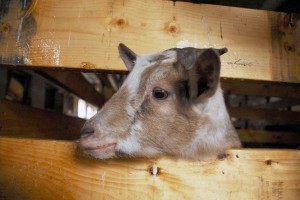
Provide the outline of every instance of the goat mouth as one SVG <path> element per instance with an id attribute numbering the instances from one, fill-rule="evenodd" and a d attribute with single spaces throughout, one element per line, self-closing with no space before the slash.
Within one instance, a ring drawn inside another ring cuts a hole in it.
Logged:
<path id="1" fill-rule="evenodd" d="M 84 151 L 89 154 L 91 155 L 103 153 L 111 151 L 114 151 L 116 147 L 116 143 L 109 143 L 111 144 L 107 144 L 102 146 L 98 146 L 91 148 L 84 148 Z"/>

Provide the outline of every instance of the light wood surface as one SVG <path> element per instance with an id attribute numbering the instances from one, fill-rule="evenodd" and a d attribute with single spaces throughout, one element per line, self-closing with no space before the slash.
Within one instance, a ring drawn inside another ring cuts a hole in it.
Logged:
<path id="1" fill-rule="evenodd" d="M 57 139 L 64 140 L 72 140 L 80 138 L 80 130 L 86 120 L 80 118 L 72 117 L 56 112 L 52 111 L 48 111 L 35 108 L 4 100 L 0 100 L 0 135 L 3 136 L 29 138 Z"/>
<path id="2" fill-rule="evenodd" d="M 300 31 L 299 20 L 294 20 L 294 28 L 289 25 L 290 15 L 284 13 L 229 7 L 158 0 L 152 1 L 148 0 L 142 1 L 126 0 L 122 1 L 106 0 L 77 0 L 71 1 L 49 0 L 33 0 L 31 4 L 21 11 L 21 4 L 16 0 L 11 0 L 7 14 L 3 13 L 1 29 L 3 36 L 0 40 L 0 61 L 3 66 L 13 67 L 18 66 L 46 68 L 89 70 L 126 70 L 118 54 L 117 47 L 120 42 L 124 43 L 138 53 L 146 53 L 160 51 L 175 47 L 183 47 L 190 46 L 199 48 L 208 47 L 227 47 L 230 51 L 222 57 L 223 65 L 221 75 L 225 77 L 292 82 L 300 82 L 300 39 Z"/>
<path id="3" fill-rule="evenodd" d="M 77 147 L 76 143 L 69 142 L 37 140 L 4 138 L 0 136 L 0 193 L 2 199 L 98 199 L 208 199 L 265 199 L 281 199 L 298 200 L 300 193 L 300 150 L 258 150 L 254 149 L 230 150 L 226 159 L 203 162 L 189 161 L 169 158 L 149 159 L 113 160 L 99 161 L 83 156 Z M 150 175 L 151 167 L 155 164 L 158 168 L 159 173 L 155 176 Z"/>

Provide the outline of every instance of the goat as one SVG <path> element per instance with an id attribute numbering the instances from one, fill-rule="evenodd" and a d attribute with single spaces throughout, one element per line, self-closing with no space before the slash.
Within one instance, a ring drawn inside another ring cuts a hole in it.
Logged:
<path id="1" fill-rule="evenodd" d="M 241 143 L 228 114 L 220 85 L 220 55 L 227 53 L 227 48 L 219 49 L 199 49 L 190 47 L 181 49 L 177 48 L 169 49 L 165 51 L 151 54 L 137 55 L 123 44 L 119 44 L 119 54 L 130 73 L 120 88 L 102 108 L 99 112 L 85 123 L 81 131 L 80 145 L 86 154 L 98 159 L 104 159 L 120 157 L 145 157 L 150 158 L 165 155 L 197 160 L 201 161 L 214 158 L 218 155 L 225 153 L 229 148 L 240 147 Z"/>

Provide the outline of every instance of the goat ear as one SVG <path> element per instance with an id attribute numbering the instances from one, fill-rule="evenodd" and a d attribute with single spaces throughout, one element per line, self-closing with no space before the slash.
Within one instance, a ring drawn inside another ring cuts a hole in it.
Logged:
<path id="1" fill-rule="evenodd" d="M 190 96 L 196 98 L 202 101 L 214 95 L 218 87 L 220 76 L 220 69 L 221 65 L 219 55 L 221 55 L 227 51 L 227 49 L 222 49 L 218 50 L 214 49 L 207 49 L 203 50 L 195 56 L 192 56 L 193 60 L 189 68 L 190 90 Z"/>
<path id="2" fill-rule="evenodd" d="M 135 53 L 122 43 L 120 43 L 118 47 L 120 57 L 121 57 L 125 65 L 129 71 L 133 71 L 132 70 L 135 64 L 136 58 L 137 57 Z"/>

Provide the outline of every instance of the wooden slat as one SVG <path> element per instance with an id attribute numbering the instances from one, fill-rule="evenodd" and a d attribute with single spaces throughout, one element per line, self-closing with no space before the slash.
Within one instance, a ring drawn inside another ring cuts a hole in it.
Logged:
<path id="1" fill-rule="evenodd" d="M 238 130 L 238 132 L 240 136 L 241 141 L 244 143 L 270 143 L 295 145 L 300 145 L 300 133 L 292 132 L 283 132 L 271 131 L 255 130 L 241 129 L 243 130 Z"/>
<path id="2" fill-rule="evenodd" d="M 300 99 L 300 84 L 290 83 L 277 83 L 265 81 L 257 81 L 247 80 L 235 79 L 223 78 L 222 80 L 221 78 L 222 89 L 226 92 L 233 94 L 256 96 L 281 97 L 286 98 Z"/>
<path id="3" fill-rule="evenodd" d="M 104 103 L 105 100 L 103 95 L 96 91 L 96 90 L 93 85 L 90 84 L 80 73 L 76 72 L 72 72 L 52 71 L 45 71 L 45 73 L 53 79 L 61 84 L 68 89 L 73 92 L 81 98 L 92 104 L 97 105 L 95 106 L 101 107 Z"/>
<path id="4" fill-rule="evenodd" d="M 228 199 L 284 199 L 295 200 L 299 198 L 300 190 L 300 151 L 294 150 L 230 150 L 226 159 L 206 162 L 186 161 L 186 160 L 166 158 L 154 159 L 111 160 L 99 161 L 85 157 L 79 151 L 76 143 L 68 142 L 39 140 L 0 138 L 0 192 L 2 199 L 104 199 Z M 159 170 L 158 176 L 151 176 L 150 169 L 155 163 Z"/>
<path id="5" fill-rule="evenodd" d="M 142 1 L 127 0 L 123 1 L 105 0 L 77 0 L 71 1 L 49 0 L 34 0 L 25 2 L 33 2 L 20 12 L 22 6 L 18 0 L 5 1 L 5 5 L 9 5 L 8 9 L 2 9 L 1 28 L 3 35 L 0 42 L 0 61 L 3 65 L 35 67 L 43 68 L 48 67 L 64 69 L 68 68 L 84 70 L 126 70 L 117 52 L 117 45 L 121 42 L 126 44 L 138 53 L 145 53 L 165 50 L 170 48 L 190 46 L 197 47 L 227 47 L 230 51 L 222 57 L 223 63 L 222 76 L 228 77 L 291 82 L 300 82 L 300 47 L 300 34 L 299 17 L 294 14 L 294 26 L 289 25 L 290 15 L 284 13 L 229 7 L 157 0 L 153 1 L 148 0 Z"/>
<path id="6" fill-rule="evenodd" d="M 285 111 L 270 109 L 265 109 L 249 107 L 228 107 L 228 110 L 231 117 L 233 117 L 241 119 L 254 119 L 259 120 L 257 119 L 265 120 L 281 122 L 285 122 L 293 124 L 299 124 L 300 122 L 300 112 Z"/>
<path id="7" fill-rule="evenodd" d="M 267 109 L 272 108 L 270 109 L 279 108 L 289 108 L 295 106 L 300 105 L 300 99 L 282 99 L 277 101 L 265 103 L 263 104 L 261 104 L 257 107 L 262 108 L 269 108 Z"/>
<path id="8" fill-rule="evenodd" d="M 30 138 L 57 139 L 68 140 L 72 140 L 80 138 L 80 130 L 83 125 L 85 120 L 73 117 L 67 116 L 63 114 L 55 112 L 38 109 L 12 102 L 4 100 L 0 100 L 0 135 L 3 136 Z"/>

